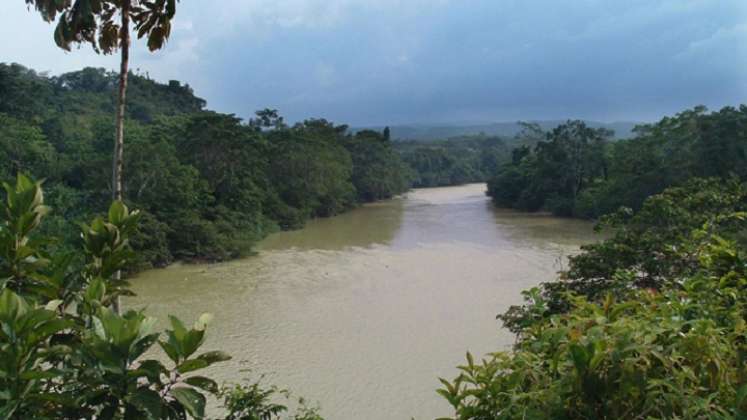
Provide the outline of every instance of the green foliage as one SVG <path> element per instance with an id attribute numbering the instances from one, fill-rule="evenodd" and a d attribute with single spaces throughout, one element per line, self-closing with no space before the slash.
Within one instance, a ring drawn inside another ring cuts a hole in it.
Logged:
<path id="1" fill-rule="evenodd" d="M 420 141 L 407 141 L 394 143 L 403 160 L 412 170 L 412 186 L 417 187 L 431 187 L 457 185 L 473 182 L 483 182 L 507 160 L 509 155 L 509 145 L 500 137 L 472 136 L 456 137 L 448 140 L 424 142 Z"/>
<path id="2" fill-rule="evenodd" d="M 153 346 L 161 334 L 151 330 L 156 320 L 138 312 L 130 311 L 121 316 L 104 307 L 99 309 L 93 319 L 93 330 L 84 332 L 75 362 L 79 363 L 72 366 L 86 394 L 79 401 L 86 401 L 92 413 L 104 416 L 123 411 L 125 415 L 129 412 L 152 418 L 178 418 L 186 413 L 195 418 L 204 418 L 206 398 L 198 389 L 213 393 L 218 388 L 214 381 L 200 376 L 186 376 L 186 374 L 207 366 L 204 355 L 174 363 L 174 367 L 169 369 L 154 359 L 142 360 L 141 356 Z M 203 343 L 193 337 L 203 337 L 205 328 L 199 320 L 195 327 L 179 336 L 174 345 L 196 347 Z M 187 372 L 181 367 L 188 363 L 196 364 L 195 368 Z M 170 341 L 174 341 L 174 331 L 166 331 Z M 218 362 L 228 359 L 210 359 Z"/>
<path id="3" fill-rule="evenodd" d="M 139 230 L 130 237 L 138 257 L 128 271 L 168 264 L 175 260 L 224 260 L 248 254 L 256 242 L 278 228 L 298 228 L 309 218 L 331 216 L 352 208 L 360 203 L 387 198 L 409 189 L 409 171 L 387 140 L 377 131 L 351 135 L 346 128 L 323 120 L 309 120 L 289 128 L 275 109 L 258 111 L 256 118 L 245 123 L 234 116 L 203 110 L 205 101 L 195 96 L 189 86 L 172 81 L 165 85 L 132 73 L 129 78 L 126 131 L 128 145 L 124 157 L 127 173 L 123 183 L 127 204 L 143 212 Z M 58 248 L 72 250 L 79 234 L 67 221 L 81 222 L 102 215 L 111 197 L 111 159 L 114 128 L 112 118 L 118 74 L 91 68 L 54 77 L 42 76 L 20 66 L 0 64 L 0 177 L 9 178 L 21 170 L 43 179 L 57 210 L 42 230 L 61 239 Z"/>
<path id="4" fill-rule="evenodd" d="M 582 121 L 569 121 L 546 134 L 546 141 L 537 141 L 531 149 L 528 145 L 530 138 L 537 136 L 537 127 L 530 127 L 521 133 L 516 140 L 521 146 L 513 151 L 511 161 L 498 170 L 489 182 L 488 193 L 497 205 L 532 211 L 544 209 L 561 216 L 570 216 L 577 213 L 576 206 L 583 192 L 601 180 L 606 180 L 608 173 L 607 145 L 612 133 L 604 129 L 594 129 L 587 127 Z"/>
<path id="5" fill-rule="evenodd" d="M 578 301 L 572 311 L 528 330 L 512 353 L 496 353 L 477 364 L 468 359 L 468 365 L 459 367 L 463 373 L 452 382 L 446 382 L 440 393 L 454 406 L 458 419 L 551 418 L 562 419 L 673 418 L 734 418 L 735 414 L 744 414 L 747 407 L 737 393 L 744 385 L 744 322 L 736 311 L 729 314 L 740 321 L 736 324 L 720 323 L 710 318 L 698 300 L 704 298 L 705 292 L 692 290 L 687 294 L 653 295 L 645 292 L 637 294 L 634 300 L 602 306 Z"/>
<path id="6" fill-rule="evenodd" d="M 140 215 L 120 202 L 113 202 L 106 216 L 81 225 L 81 250 L 71 255 L 55 252 L 50 238 L 37 235 L 43 219 L 49 213 L 40 184 L 19 173 L 15 185 L 5 184 L 5 200 L 0 213 L 0 389 L 0 418 L 17 419 L 35 418 L 160 419 L 206 418 L 206 395 L 224 395 L 216 381 L 198 372 L 231 357 L 220 351 L 200 352 L 211 315 L 203 315 L 189 329 L 176 317 L 170 317 L 171 328 L 162 333 L 154 330 L 156 320 L 139 311 L 129 311 L 120 316 L 109 308 L 118 296 L 131 294 L 125 281 L 118 280 L 114 273 L 131 264 L 134 255 L 129 246 L 129 238 L 136 230 Z M 237 392 L 226 400 L 226 410 L 233 413 L 239 405 L 244 416 L 228 418 L 278 418 L 264 414 L 274 405 L 266 399 L 257 399 L 246 393 Z M 156 350 L 156 342 L 171 363 L 164 365 L 159 359 L 149 358 Z M 313 410 L 301 410 L 298 419 L 319 419 Z M 254 385 L 251 389 L 254 394 L 268 397 L 275 393 Z"/>
<path id="7" fill-rule="evenodd" d="M 698 197 L 699 189 L 666 191 L 663 197 L 654 197 L 646 202 L 642 211 L 624 224 L 617 236 L 602 244 L 605 248 L 620 245 L 621 238 L 638 237 L 642 255 L 646 233 L 638 228 L 661 209 L 682 210 L 670 223 L 671 236 L 660 241 L 671 251 L 667 257 L 653 252 L 648 258 L 660 259 L 664 268 L 653 277 L 658 280 L 656 285 L 637 283 L 646 275 L 644 265 L 611 254 L 598 254 L 599 247 L 588 247 L 571 265 L 571 272 L 592 259 L 615 270 L 602 286 L 590 280 L 580 294 L 553 294 L 563 281 L 545 285 L 545 294 L 538 289 L 525 292 L 526 305 L 500 317 L 520 335 L 513 351 L 492 354 L 476 364 L 470 355 L 460 375 L 452 381 L 443 381 L 444 387 L 439 392 L 454 408 L 457 419 L 546 418 L 570 419 L 663 418 L 741 418 L 747 414 L 745 357 L 747 265 L 742 245 L 735 239 L 727 239 L 728 235 L 746 229 L 744 212 L 734 212 L 729 188 L 714 191 L 716 182 Z M 706 221 L 698 226 L 698 220 L 688 220 L 697 207 L 703 210 Z M 564 299 L 564 307 L 560 311 L 554 299 Z M 649 219 L 649 228 L 655 222 L 663 219 Z M 680 200 L 662 204 L 667 198 Z"/>
<path id="8" fill-rule="evenodd" d="M 592 301 L 600 301 L 609 294 L 618 299 L 625 299 L 636 290 L 666 290 L 679 288 L 683 280 L 695 274 L 700 268 L 699 250 L 705 247 L 713 234 L 734 241 L 741 247 L 746 243 L 741 218 L 747 208 L 747 186 L 735 179 L 725 181 L 717 179 L 694 179 L 680 187 L 674 187 L 647 199 L 638 213 L 626 208 L 603 218 L 598 227 L 606 227 L 614 233 L 604 241 L 583 246 L 580 254 L 570 257 L 568 270 L 561 272 L 559 281 L 545 283 L 526 297 L 527 304 L 513 307 L 499 317 L 510 330 L 519 333 L 536 320 L 570 309 L 568 294 L 581 295 Z M 541 302 L 546 311 L 540 317 L 535 302 Z"/>
<path id="9" fill-rule="evenodd" d="M 352 175 L 352 160 L 342 144 L 347 126 L 337 126 L 324 120 L 308 120 L 289 128 L 284 127 L 268 134 L 270 153 L 269 165 L 270 177 L 275 183 L 277 193 L 281 200 L 300 214 L 302 218 L 330 216 L 344 211 L 356 205 L 355 188 L 350 179 Z M 281 219 L 281 225 L 290 225 Z"/>
<path id="10" fill-rule="evenodd" d="M 747 107 L 743 105 L 738 108 L 726 107 L 717 112 L 707 113 L 705 107 L 697 107 L 663 119 L 658 123 L 636 127 L 634 139 L 609 142 L 610 133 L 601 129 L 594 130 L 577 121 L 567 123 L 546 134 L 544 141 L 526 142 L 530 146 L 514 154 L 514 159 L 494 173 L 489 182 L 489 193 L 497 205 L 531 211 L 546 210 L 558 215 L 596 218 L 614 212 L 623 205 L 637 211 L 647 197 L 661 192 L 668 187 L 681 185 L 694 177 L 717 177 L 725 179 L 733 175 L 746 180 L 747 150 Z M 519 135 L 517 139 L 527 138 L 526 134 Z"/>
<path id="11" fill-rule="evenodd" d="M 0 170 L 3 179 L 8 179 L 18 172 L 28 172 L 54 174 L 56 168 L 53 166 L 58 155 L 50 143 L 46 141 L 42 132 L 38 127 L 30 126 L 16 119 L 0 113 L 0 161 L 6 162 Z"/>
<path id="12" fill-rule="evenodd" d="M 49 208 L 43 204 L 43 194 L 40 183 L 32 181 L 23 175 L 19 175 L 14 186 L 7 183 L 2 183 L 6 193 L 6 204 L 3 209 L 3 218 L 0 227 L 0 254 L 2 258 L 0 262 L 0 287 L 10 287 L 20 292 L 29 287 L 33 287 L 38 280 L 37 273 L 48 263 L 48 259 L 39 253 L 38 248 L 41 244 L 39 239 L 31 237 L 32 231 L 39 227 L 43 216 L 49 212 Z"/>
<path id="13" fill-rule="evenodd" d="M 154 320 L 135 311 L 118 316 L 106 307 L 118 296 L 129 293 L 125 282 L 112 280 L 114 272 L 126 266 L 132 255 L 127 238 L 136 228 L 139 213 L 130 211 L 120 202 L 113 203 L 106 218 L 97 218 L 89 225 L 82 225 L 82 266 L 69 256 L 48 254 L 45 249 L 48 239 L 34 236 L 49 208 L 45 206 L 41 184 L 19 174 L 14 186 L 7 184 L 0 233 L 2 292 L 0 296 L 0 309 L 2 365 L 2 403 L 0 410 L 3 418 L 86 417 L 113 418 L 122 415 L 126 417 L 176 418 L 188 410 L 193 416 L 199 413 L 172 401 L 172 387 L 182 382 L 180 376 L 153 360 L 139 359 L 155 342 L 160 334 L 151 332 Z"/>
<path id="14" fill-rule="evenodd" d="M 274 402 L 279 397 L 290 398 L 290 392 L 275 387 L 263 388 L 258 381 L 247 385 L 236 385 L 222 388 L 219 394 L 226 409 L 226 420 L 270 420 L 283 418 L 290 420 L 324 420 L 318 413 L 318 409 L 308 406 L 303 398 L 299 399 L 296 414 L 288 415 L 288 407 Z"/>
<path id="15" fill-rule="evenodd" d="M 351 155 L 353 167 L 352 182 L 356 188 L 358 200 L 363 202 L 387 199 L 408 189 L 410 182 L 408 168 L 392 147 L 386 130 L 382 133 L 370 130 L 358 131 L 354 136 L 349 136 L 343 144 Z"/>
<path id="16" fill-rule="evenodd" d="M 518 336 L 514 352 L 493 354 L 480 364 L 462 367 L 463 374 L 440 391 L 454 406 L 457 418 L 509 418 L 520 417 L 585 418 L 742 418 L 747 415 L 745 357 L 745 289 L 747 274 L 744 256 L 747 195 L 744 170 L 746 106 L 707 114 L 702 106 L 651 125 L 638 127 L 636 139 L 586 144 L 581 148 L 583 181 L 575 191 L 562 182 L 576 171 L 566 154 L 554 152 L 558 129 L 532 149 L 514 150 L 514 158 L 489 183 L 489 192 L 496 204 L 528 210 L 545 209 L 564 216 L 601 217 L 599 226 L 612 230 L 609 239 L 582 247 L 582 253 L 570 258 L 569 267 L 558 279 L 524 293 L 525 305 L 515 306 L 497 317 Z"/>
<path id="17" fill-rule="evenodd" d="M 117 14 L 127 10 L 130 18 L 135 22 L 135 28 L 139 38 L 146 37 L 148 46 L 151 51 L 160 49 L 169 37 L 171 29 L 171 21 L 175 15 L 177 0 L 160 0 L 144 2 L 137 0 L 128 0 L 127 8 L 125 9 L 122 1 L 112 0 L 25 0 L 27 5 L 33 5 L 45 21 L 50 22 L 58 21 L 53 38 L 60 48 L 70 51 L 72 44 L 89 43 L 95 50 L 109 54 L 116 50 L 120 44 L 120 29 Z"/>
<path id="18" fill-rule="evenodd" d="M 745 357 L 745 289 L 747 273 L 744 257 L 747 187 L 744 183 L 745 106 L 708 114 L 700 107 L 636 130 L 637 138 L 609 143 L 606 133 L 588 129 L 581 122 L 570 122 L 546 134 L 546 140 L 514 149 L 512 159 L 489 181 L 489 193 L 496 204 L 530 211 L 547 210 L 562 216 L 602 217 L 598 226 L 612 230 L 609 239 L 583 247 L 557 281 L 545 283 L 524 293 L 525 304 L 513 307 L 497 317 L 518 336 L 513 351 L 492 354 L 476 364 L 471 355 L 455 381 L 444 381 L 440 393 L 453 407 L 457 419 L 540 418 L 741 418 L 747 415 Z"/>

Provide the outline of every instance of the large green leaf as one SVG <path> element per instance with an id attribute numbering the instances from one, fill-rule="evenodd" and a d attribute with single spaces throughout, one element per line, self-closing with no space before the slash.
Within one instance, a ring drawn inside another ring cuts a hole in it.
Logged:
<path id="1" fill-rule="evenodd" d="M 210 365 L 207 361 L 199 359 L 191 359 L 183 362 L 177 367 L 177 371 L 182 374 L 201 369 Z"/>
<path id="2" fill-rule="evenodd" d="M 111 205 L 108 212 L 108 218 L 109 222 L 115 225 L 119 225 L 127 216 L 128 211 L 126 206 L 120 201 L 116 199 Z"/>
<path id="3" fill-rule="evenodd" d="M 180 359 L 178 350 L 172 343 L 159 340 L 158 342 L 161 347 L 167 355 L 172 362 L 177 363 Z"/>
<path id="4" fill-rule="evenodd" d="M 178 387 L 171 389 L 170 393 L 186 410 L 190 415 L 197 419 L 201 419 L 204 418 L 204 414 L 206 399 L 202 394 L 191 388 L 181 387 Z"/>
<path id="5" fill-rule="evenodd" d="M 138 408 L 139 410 L 148 415 L 148 418 L 153 419 L 160 419 L 162 416 L 164 403 L 160 395 L 156 392 L 150 389 L 142 387 L 136 390 L 129 398 L 129 403 Z"/>
<path id="6" fill-rule="evenodd" d="M 145 360 L 140 363 L 137 368 L 133 373 L 137 376 L 143 375 L 146 376 L 151 384 L 156 384 L 161 382 L 161 375 L 168 375 L 168 370 L 164 367 L 162 363 L 156 360 Z"/>
<path id="7" fill-rule="evenodd" d="M 134 360 L 138 358 L 144 353 L 148 350 L 158 341 L 159 335 L 158 333 L 155 333 L 144 337 L 133 344 L 130 354 L 130 359 L 134 361 Z"/>

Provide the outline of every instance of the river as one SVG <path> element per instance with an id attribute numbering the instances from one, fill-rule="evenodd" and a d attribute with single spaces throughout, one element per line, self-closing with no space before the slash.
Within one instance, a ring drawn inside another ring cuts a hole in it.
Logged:
<path id="1" fill-rule="evenodd" d="M 365 206 L 337 217 L 312 221 L 302 230 L 273 234 L 260 244 L 258 254 L 238 261 L 207 265 L 176 265 L 166 269 L 147 271 L 132 281 L 137 296 L 125 302 L 130 307 L 147 307 L 149 313 L 164 321 L 169 313 L 191 323 L 202 312 L 215 314 L 204 349 L 223 349 L 234 356 L 234 360 L 212 368 L 211 375 L 224 382 L 265 375 L 265 381 L 288 389 L 322 406 L 321 414 L 330 420 L 428 419 L 451 414 L 449 407 L 436 393 L 439 375 L 452 379 L 467 350 L 477 355 L 510 347 L 514 336 L 501 328 L 494 316 L 521 300 L 521 291 L 553 277 L 579 245 L 596 239 L 589 222 L 494 209 L 484 192 L 484 184 L 414 190 L 403 197 Z"/>

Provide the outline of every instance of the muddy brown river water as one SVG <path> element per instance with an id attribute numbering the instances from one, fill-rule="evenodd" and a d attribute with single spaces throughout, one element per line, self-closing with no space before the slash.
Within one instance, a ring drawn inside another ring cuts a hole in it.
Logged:
<path id="1" fill-rule="evenodd" d="M 596 240 L 591 223 L 495 209 L 485 195 L 485 184 L 413 190 L 404 197 L 365 206 L 340 216 L 312 221 L 302 230 L 274 234 L 261 243 L 257 255 L 233 262 L 207 265 L 181 265 L 145 272 L 132 282 L 138 297 L 127 300 L 128 307 L 147 307 L 149 314 L 163 320 L 171 313 L 191 323 L 202 312 L 215 314 L 204 349 L 223 349 L 234 356 L 234 360 L 214 368 L 210 373 L 221 381 L 234 381 L 266 374 L 265 381 L 288 389 L 321 406 L 321 414 L 329 420 L 429 419 L 450 414 L 449 406 L 436 394 L 439 376 L 454 377 L 467 349 L 477 356 L 508 347 L 514 338 L 495 321 L 496 314 L 521 301 L 520 291 L 552 278 L 580 244 Z"/>

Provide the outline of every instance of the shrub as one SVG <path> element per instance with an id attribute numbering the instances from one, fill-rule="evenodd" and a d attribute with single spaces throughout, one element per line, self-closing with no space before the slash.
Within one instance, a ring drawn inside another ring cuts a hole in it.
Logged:
<path id="1" fill-rule="evenodd" d="M 745 260 L 733 244 L 716 237 L 710 246 L 699 255 L 703 265 L 698 274 L 688 279 L 679 290 L 669 290 L 665 292 L 637 291 L 630 299 L 617 302 L 611 295 L 602 303 L 591 303 L 583 298 L 575 298 L 570 312 L 554 315 L 545 321 L 531 323 L 522 332 L 513 352 L 493 353 L 477 364 L 469 354 L 460 374 L 454 381 L 443 381 L 444 388 L 438 391 L 454 406 L 456 419 L 552 418 L 557 419 L 682 418 L 730 419 L 747 415 L 747 371 L 744 362 L 747 351 L 747 324 L 744 319 L 747 302 L 744 295 L 747 279 Z"/>
<path id="2" fill-rule="evenodd" d="M 126 280 L 119 280 L 115 273 L 127 268 L 136 258 L 129 245 L 129 237 L 135 233 L 140 215 L 120 202 L 112 203 L 106 218 L 98 218 L 81 227 L 82 249 L 72 254 L 65 254 L 56 247 L 48 247 L 52 239 L 39 234 L 39 228 L 50 209 L 45 205 L 41 184 L 19 174 L 15 185 L 4 184 L 6 195 L 0 214 L 0 419 L 46 418 L 75 419 L 168 419 L 205 418 L 206 395 L 222 395 L 217 382 L 198 373 L 212 364 L 229 360 L 229 356 L 219 351 L 199 352 L 210 317 L 204 314 L 189 328 L 176 317 L 170 317 L 171 328 L 163 332 L 154 331 L 155 320 L 141 311 L 131 311 L 121 314 L 111 308 L 120 296 L 131 294 Z M 244 402 L 244 413 L 261 413 L 270 403 L 266 400 Z M 166 354 L 169 364 L 143 357 L 154 353 L 156 345 Z M 237 395 L 230 400 L 239 403 L 246 395 Z M 261 419 L 280 418 L 273 414 Z"/>
<path id="3" fill-rule="evenodd" d="M 502 419 L 525 418 L 588 419 L 706 418 L 710 419 L 747 418 L 747 406 L 747 260 L 744 253 L 746 188 L 735 181 L 695 180 L 680 188 L 673 188 L 648 199 L 637 214 L 623 211 L 607 220 L 617 229 L 615 235 L 606 241 L 584 247 L 581 254 L 571 259 L 570 269 L 558 280 L 524 292 L 525 302 L 498 317 L 518 336 L 513 351 L 490 354 L 478 364 L 469 353 L 459 376 L 452 381 L 442 380 L 443 388 L 438 391 L 454 408 L 456 419 Z"/>

